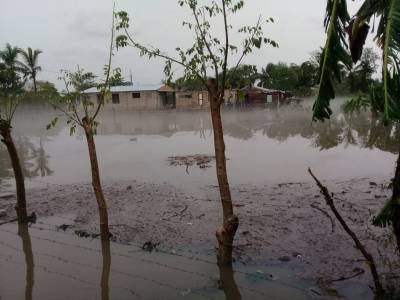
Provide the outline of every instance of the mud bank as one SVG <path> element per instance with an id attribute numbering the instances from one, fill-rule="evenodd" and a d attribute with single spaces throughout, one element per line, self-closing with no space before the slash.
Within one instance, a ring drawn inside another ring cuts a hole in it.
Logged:
<path id="1" fill-rule="evenodd" d="M 283 263 L 294 269 L 300 278 L 310 278 L 322 284 L 330 285 L 334 282 L 343 282 L 343 279 L 355 275 L 350 281 L 356 284 L 367 286 L 372 284 L 368 268 L 361 255 L 330 212 L 316 187 L 310 183 L 282 183 L 273 185 L 237 185 L 232 188 L 235 209 L 240 219 L 240 226 L 237 235 L 234 255 L 237 263 L 245 265 L 263 265 L 277 263 Z M 166 184 L 155 184 L 133 181 L 105 182 L 104 189 L 109 208 L 111 231 L 117 243 L 126 244 L 134 243 L 140 245 L 150 242 L 156 244 L 157 248 L 175 253 L 184 250 L 190 249 L 209 254 L 214 252 L 215 239 L 214 233 L 221 220 L 220 205 L 217 188 L 213 186 L 203 187 L 194 194 Z M 392 285 L 399 285 L 400 266 L 398 257 L 394 257 L 394 242 L 390 240 L 389 230 L 376 228 L 371 225 L 372 218 L 385 202 L 390 192 L 385 186 L 387 182 L 366 178 L 340 182 L 324 182 L 335 195 L 336 204 L 351 227 L 368 247 L 378 262 L 379 270 Z M 53 229 L 70 231 L 83 230 L 90 233 L 98 233 L 97 223 L 98 219 L 96 202 L 89 184 L 50 186 L 43 188 L 32 189 L 28 191 L 29 212 L 34 211 L 38 217 L 36 225 L 40 227 L 43 218 L 56 215 L 64 217 L 66 227 Z M 14 196 L 1 199 L 0 208 L 4 212 L 0 222 L 14 218 L 13 206 L 15 202 Z"/>

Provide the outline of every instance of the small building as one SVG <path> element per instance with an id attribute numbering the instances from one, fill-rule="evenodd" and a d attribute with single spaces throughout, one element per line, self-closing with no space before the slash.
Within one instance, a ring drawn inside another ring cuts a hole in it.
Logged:
<path id="1" fill-rule="evenodd" d="M 235 89 L 226 89 L 224 92 L 224 104 L 227 105 L 235 105 L 238 101 L 238 91 Z"/>
<path id="2" fill-rule="evenodd" d="M 209 96 L 208 91 L 205 90 L 201 91 L 176 91 L 176 109 L 206 109 L 210 107 Z M 224 104 L 228 105 L 232 104 L 232 105 L 236 104 L 238 98 L 236 90 L 225 90 L 224 95 Z"/>
<path id="3" fill-rule="evenodd" d="M 176 91 L 175 95 L 176 97 L 176 108 L 179 109 L 206 109 L 210 107 L 209 96 L 208 91 Z"/>
<path id="4" fill-rule="evenodd" d="M 160 84 L 146 85 L 132 84 L 134 85 L 120 86 L 114 86 L 110 88 L 110 95 L 106 96 L 105 108 L 139 110 L 137 111 L 145 110 L 149 111 L 156 110 L 161 110 L 175 108 L 176 106 L 174 89 L 166 85 Z M 100 98 L 100 94 L 96 87 L 84 91 L 84 93 L 88 95 L 90 100 L 95 104 Z"/>
<path id="5" fill-rule="evenodd" d="M 248 104 L 281 104 L 285 103 L 288 98 L 290 97 L 290 93 L 283 91 L 279 90 L 269 89 L 257 86 L 250 87 L 246 87 L 240 90 L 243 95 L 245 103 Z"/>

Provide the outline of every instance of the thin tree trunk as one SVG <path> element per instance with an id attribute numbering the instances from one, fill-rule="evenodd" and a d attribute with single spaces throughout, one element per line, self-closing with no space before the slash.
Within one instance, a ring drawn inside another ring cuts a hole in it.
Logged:
<path id="1" fill-rule="evenodd" d="M 25 299 L 27 300 L 32 300 L 32 296 L 34 283 L 34 260 L 32 248 L 31 239 L 29 233 L 28 225 L 19 223 L 18 226 L 18 235 L 21 237 L 23 250 L 25 256 L 26 270 L 26 276 Z"/>
<path id="2" fill-rule="evenodd" d="M 11 134 L 11 130 L 10 126 L 5 125 L 0 128 L 0 133 L 2 137 L 2 141 L 6 146 L 9 154 L 13 169 L 16 184 L 17 202 L 15 207 L 17 214 L 17 218 L 19 223 L 28 223 L 28 216 L 26 206 L 26 197 L 25 190 L 24 177 L 21 166 L 18 154 L 14 143 Z"/>
<path id="3" fill-rule="evenodd" d="M 230 189 L 227 174 L 226 165 L 225 146 L 223 132 L 221 113 L 221 107 L 215 81 L 209 81 L 211 114 L 214 137 L 214 144 L 216 160 L 216 170 L 219 187 L 220 195 L 223 211 L 223 223 L 222 227 L 218 228 L 216 232 L 216 236 L 219 244 L 217 259 L 218 257 L 218 264 L 225 265 L 230 265 L 232 262 L 232 254 L 234 237 L 238 227 L 239 223 L 238 217 L 233 212 L 233 208 Z"/>
<path id="4" fill-rule="evenodd" d="M 83 123 L 86 137 L 88 146 L 90 160 L 92 177 L 92 184 L 97 202 L 99 211 L 100 227 L 101 240 L 107 240 L 110 236 L 109 232 L 107 207 L 101 185 L 98 163 L 97 154 L 94 139 L 94 135 L 93 131 L 92 126 L 85 117 L 82 121 Z"/>
<path id="5" fill-rule="evenodd" d="M 392 197 L 396 202 L 394 205 L 394 214 L 392 222 L 393 222 L 393 226 L 394 234 L 396 238 L 398 250 L 400 251 L 400 198 L 400 151 L 399 153 L 396 166 L 395 174 L 393 182 L 393 192 Z"/>
<path id="6" fill-rule="evenodd" d="M 33 76 L 34 91 L 36 95 L 37 92 L 37 85 L 35 76 Z"/>
<path id="7" fill-rule="evenodd" d="M 102 267 L 101 284 L 101 299 L 104 300 L 108 300 L 109 298 L 109 281 L 111 265 L 111 258 L 110 241 L 108 240 L 103 240 L 101 241 L 102 251 L 102 257 L 103 263 Z"/>

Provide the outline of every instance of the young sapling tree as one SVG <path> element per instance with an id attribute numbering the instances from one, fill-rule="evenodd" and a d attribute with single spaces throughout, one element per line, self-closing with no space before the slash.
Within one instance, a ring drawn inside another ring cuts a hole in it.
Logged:
<path id="1" fill-rule="evenodd" d="M 85 134 L 89 153 L 92 179 L 92 184 L 98 207 L 100 224 L 100 235 L 102 240 L 107 240 L 110 236 L 108 222 L 108 216 L 107 205 L 102 188 L 99 169 L 96 147 L 94 137 L 96 134 L 98 123 L 96 120 L 105 102 L 106 96 L 109 90 L 109 84 L 112 80 L 111 71 L 111 62 L 113 54 L 114 44 L 114 10 L 113 15 L 111 35 L 111 40 L 109 52 L 108 64 L 104 66 L 104 72 L 105 78 L 103 82 L 97 85 L 99 92 L 99 97 L 97 103 L 93 103 L 83 91 L 94 86 L 94 75 L 79 68 L 76 72 L 64 71 L 62 79 L 64 81 L 66 90 L 62 99 L 57 102 L 52 102 L 55 108 L 64 114 L 67 123 L 70 127 L 70 134 L 73 135 L 77 127 L 82 128 Z M 48 129 L 54 126 L 58 120 L 57 116 L 48 124 Z"/>
<path id="2" fill-rule="evenodd" d="M 129 31 L 129 17 L 127 12 L 121 11 L 116 14 L 117 21 L 116 28 L 120 33 L 116 38 L 117 47 L 132 47 L 137 49 L 141 55 L 150 58 L 160 58 L 165 60 L 165 74 L 169 83 L 174 73 L 172 69 L 173 64 L 183 69 L 183 79 L 195 79 L 200 80 L 209 93 L 210 108 L 214 138 L 214 144 L 216 160 L 216 170 L 223 213 L 223 224 L 215 233 L 219 244 L 217 257 L 220 264 L 231 264 L 233 243 L 239 223 L 238 217 L 234 214 L 231 193 L 227 173 L 225 147 L 221 114 L 221 107 L 224 102 L 224 93 L 229 85 L 227 74 L 231 57 L 237 59 L 230 69 L 232 73 L 241 65 L 243 58 L 249 54 L 256 48 L 260 48 L 264 43 L 277 47 L 277 43 L 271 39 L 263 37 L 263 25 L 269 22 L 273 22 L 272 18 L 266 19 L 258 18 L 253 26 L 245 26 L 237 28 L 237 32 L 245 37 L 240 47 L 231 42 L 231 34 L 234 29 L 230 21 L 231 16 L 241 10 L 244 5 L 244 1 L 230 0 L 208 1 L 188 0 L 179 0 L 178 4 L 182 7 L 187 7 L 191 13 L 192 21 L 183 21 L 182 25 L 190 30 L 193 35 L 193 45 L 186 49 L 176 47 L 176 55 L 170 55 L 157 48 L 146 45 L 136 40 Z M 223 32 L 220 38 L 217 32 L 217 21 L 222 25 Z"/>

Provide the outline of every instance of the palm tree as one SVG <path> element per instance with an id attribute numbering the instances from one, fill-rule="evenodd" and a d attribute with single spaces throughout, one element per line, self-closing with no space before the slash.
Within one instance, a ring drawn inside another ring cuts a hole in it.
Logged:
<path id="1" fill-rule="evenodd" d="M 332 112 L 330 108 L 330 100 L 335 99 L 335 93 L 333 83 L 334 78 L 341 80 L 340 66 L 350 66 L 352 62 L 356 63 L 361 57 L 366 39 L 370 31 L 370 24 L 379 19 L 379 24 L 376 31 L 375 39 L 382 52 L 382 87 L 374 92 L 374 97 L 371 101 L 379 101 L 378 107 L 385 123 L 400 121 L 400 6 L 400 0 L 365 0 L 353 19 L 349 15 L 346 0 L 327 0 L 325 23 L 327 34 L 326 43 L 321 56 L 320 63 L 319 93 L 313 107 L 313 120 L 320 120 L 329 119 Z M 382 210 L 374 220 L 375 225 L 384 227 L 392 224 L 399 249 L 400 249 L 400 150 L 393 182 L 393 189 L 391 198 Z M 350 56 L 347 50 L 346 34 L 349 39 Z"/>
<path id="2" fill-rule="evenodd" d="M 259 86 L 266 88 L 268 85 L 269 87 L 270 79 L 269 71 L 266 66 L 265 68 L 262 68 L 260 73 L 259 74 L 259 78 L 258 78 L 260 81 Z"/>
<path id="3" fill-rule="evenodd" d="M 5 49 L 1 51 L 0 52 L 0 58 L 1 60 L 7 68 L 14 69 L 16 69 L 18 64 L 18 55 L 20 54 L 21 50 L 17 47 L 13 47 L 8 43 L 7 42 Z"/>
<path id="4" fill-rule="evenodd" d="M 37 92 L 36 77 L 37 73 L 42 70 L 40 66 L 38 66 L 38 57 L 42 52 L 42 51 L 38 49 L 32 50 L 32 48 L 28 47 L 27 51 L 23 50 L 20 50 L 21 55 L 24 62 L 20 62 L 22 72 L 24 73 L 24 78 L 28 78 L 28 77 L 33 80 L 34 89 L 35 93 Z"/>

